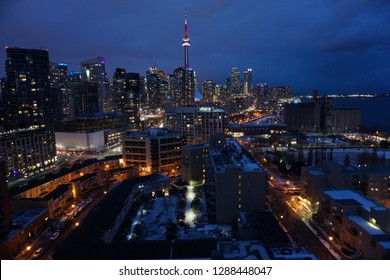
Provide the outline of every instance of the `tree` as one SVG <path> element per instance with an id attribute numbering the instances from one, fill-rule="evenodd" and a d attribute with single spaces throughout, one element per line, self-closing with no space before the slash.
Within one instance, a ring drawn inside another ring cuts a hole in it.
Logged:
<path id="1" fill-rule="evenodd" d="M 350 157 L 348 153 L 345 155 L 344 161 L 344 165 L 346 166 L 349 166 L 350 164 Z"/>

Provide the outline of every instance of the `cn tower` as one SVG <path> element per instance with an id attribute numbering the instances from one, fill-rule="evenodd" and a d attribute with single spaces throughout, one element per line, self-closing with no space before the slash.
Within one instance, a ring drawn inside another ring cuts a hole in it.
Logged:
<path id="1" fill-rule="evenodd" d="M 188 36 L 188 32 L 187 19 L 186 4 L 185 6 L 185 14 L 184 31 L 184 36 L 182 40 L 182 47 L 184 47 L 184 59 L 185 65 L 184 63 L 185 68 L 189 68 L 189 55 L 190 39 Z"/>

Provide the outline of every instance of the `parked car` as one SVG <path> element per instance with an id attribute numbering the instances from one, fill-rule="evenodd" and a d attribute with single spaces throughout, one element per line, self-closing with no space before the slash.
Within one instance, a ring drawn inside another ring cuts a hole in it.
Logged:
<path id="1" fill-rule="evenodd" d="M 55 232 L 51 235 L 50 240 L 54 240 L 59 236 L 59 232 L 57 231 Z"/>
<path id="2" fill-rule="evenodd" d="M 42 246 L 41 248 L 38 248 L 33 254 L 33 258 L 37 258 L 38 257 L 42 254 L 43 250 Z"/>

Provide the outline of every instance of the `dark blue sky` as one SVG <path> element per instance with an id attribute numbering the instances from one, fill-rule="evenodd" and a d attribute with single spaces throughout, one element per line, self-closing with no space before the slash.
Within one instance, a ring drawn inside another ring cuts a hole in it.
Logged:
<path id="1" fill-rule="evenodd" d="M 253 69 L 253 83 L 267 82 L 270 86 L 292 84 L 295 93 L 309 93 L 316 87 L 321 93 L 390 92 L 390 1 L 386 0 L 224 0 L 187 0 L 190 46 L 190 66 L 196 70 L 200 82 L 205 79 L 213 79 L 221 84 L 229 74 L 231 67 L 238 67 L 241 73 L 248 67 Z M 138 72 L 143 75 L 154 60 L 158 68 L 172 74 L 174 67 L 183 65 L 183 50 L 181 46 L 184 17 L 184 0 L 136 0 L 68 0 L 64 1 L 42 0 L 0 0 L 0 44 L 4 46 L 49 49 L 50 59 L 56 62 L 68 62 L 70 70 L 80 70 L 79 61 L 99 56 L 106 56 L 106 68 L 111 80 L 115 67 L 124 67 L 129 72 Z M 0 61 L 5 61 L 5 49 L 1 50 Z M 4 68 L 0 67 L 0 76 L 4 76 Z"/>

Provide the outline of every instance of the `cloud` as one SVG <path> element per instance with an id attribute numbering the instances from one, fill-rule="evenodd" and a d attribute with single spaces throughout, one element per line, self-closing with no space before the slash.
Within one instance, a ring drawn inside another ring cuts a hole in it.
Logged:
<path id="1" fill-rule="evenodd" d="M 372 68 L 372 73 L 384 75 L 389 74 L 380 61 L 390 61 L 390 0 L 301 0 L 297 1 L 277 0 L 248 0 L 244 1 L 228 0 L 187 0 L 189 34 L 191 39 L 190 62 L 197 72 L 200 81 L 210 79 L 223 83 L 225 78 L 230 75 L 230 68 L 237 65 L 242 73 L 246 67 L 253 67 L 254 82 L 265 82 L 281 84 L 291 84 L 296 88 L 311 88 L 318 84 L 336 89 L 347 84 L 340 81 L 341 71 L 348 71 L 350 81 L 360 82 L 362 65 Z M 98 56 L 105 56 L 110 77 L 116 67 L 125 67 L 127 71 L 140 72 L 142 76 L 154 60 L 158 67 L 168 73 L 183 63 L 183 50 L 181 46 L 184 18 L 184 1 L 170 0 L 163 1 L 149 0 L 140 1 L 130 0 L 70 0 L 61 2 L 45 0 L 1 0 L 0 5 L 0 37 L 5 44 L 33 48 L 48 47 L 51 60 L 69 62 L 75 70 L 79 70 L 79 61 Z M 390 88 L 389 79 L 382 79 L 386 82 L 374 84 L 379 89 Z M 5 51 L 0 51 L 0 62 L 5 60 Z M 340 61 L 348 63 L 347 70 Z M 0 77 L 4 72 L 4 68 L 0 68 Z"/>

